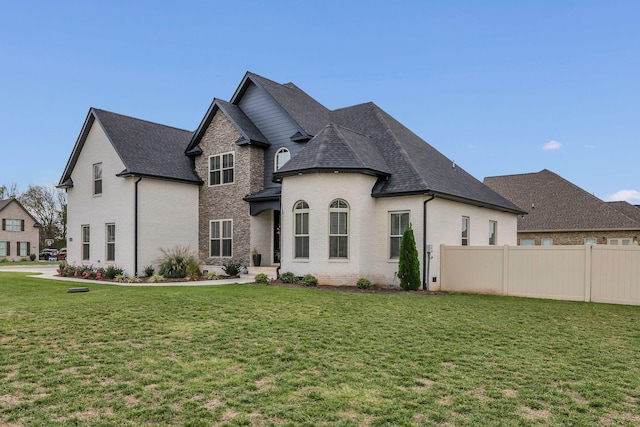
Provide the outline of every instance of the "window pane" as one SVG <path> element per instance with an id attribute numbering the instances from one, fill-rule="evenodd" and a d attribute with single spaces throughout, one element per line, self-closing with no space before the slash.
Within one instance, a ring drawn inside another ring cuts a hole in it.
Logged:
<path id="1" fill-rule="evenodd" d="M 210 157 L 210 170 L 219 170 L 221 169 L 220 164 L 220 156 Z"/>
<path id="2" fill-rule="evenodd" d="M 211 238 L 220 238 L 220 222 L 216 221 L 215 222 L 211 222 Z"/>
<path id="3" fill-rule="evenodd" d="M 340 212 L 337 214 L 339 219 L 338 224 L 339 222 L 338 233 L 341 234 L 346 234 L 348 233 L 347 226 L 348 222 L 347 221 L 347 212 Z"/>
<path id="4" fill-rule="evenodd" d="M 223 221 L 222 226 L 223 226 L 222 233 L 222 237 L 225 238 L 232 238 L 232 222 L 230 221 Z"/>
<path id="5" fill-rule="evenodd" d="M 330 234 L 338 234 L 339 232 L 339 213 L 335 212 L 331 212 L 330 215 Z"/>
<path id="6" fill-rule="evenodd" d="M 401 237 L 391 237 L 390 242 L 390 258 L 393 259 L 399 258 L 400 247 Z"/>
<path id="7" fill-rule="evenodd" d="M 210 256 L 214 257 L 218 257 L 220 256 L 221 242 L 220 240 L 215 240 L 211 239 L 211 245 Z"/>
<path id="8" fill-rule="evenodd" d="M 400 215 L 398 214 L 391 214 L 391 235 L 396 236 L 400 234 Z"/>
<path id="9" fill-rule="evenodd" d="M 232 255 L 232 240 L 230 239 L 223 239 L 222 242 L 222 256 L 227 257 L 231 257 Z"/>
<path id="10" fill-rule="evenodd" d="M 210 185 L 217 185 L 221 183 L 220 181 L 221 177 L 221 172 L 219 171 L 214 171 L 210 173 Z"/>
<path id="11" fill-rule="evenodd" d="M 230 183 L 234 181 L 234 170 L 232 169 L 227 169 L 223 171 L 223 183 Z"/>
<path id="12" fill-rule="evenodd" d="M 102 180 L 98 180 L 94 181 L 94 194 L 101 194 L 102 192 Z"/>
<path id="13" fill-rule="evenodd" d="M 95 164 L 94 167 L 94 179 L 99 180 L 102 178 L 102 165 L 101 163 L 99 164 Z"/>
<path id="14" fill-rule="evenodd" d="M 223 168 L 232 168 L 233 166 L 233 154 L 227 154 L 223 155 Z"/>
<path id="15" fill-rule="evenodd" d="M 347 252 L 348 240 L 347 236 L 339 236 L 338 239 L 338 257 L 341 258 L 347 258 Z"/>
<path id="16" fill-rule="evenodd" d="M 114 261 L 115 259 L 115 244 L 112 243 L 107 245 L 107 261 Z"/>

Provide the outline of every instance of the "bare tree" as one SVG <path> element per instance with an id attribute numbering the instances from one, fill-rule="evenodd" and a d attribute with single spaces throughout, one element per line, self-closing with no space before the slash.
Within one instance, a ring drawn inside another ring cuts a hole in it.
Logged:
<path id="1" fill-rule="evenodd" d="M 42 227 L 40 233 L 40 246 L 44 248 L 46 239 L 52 239 L 56 241 L 56 245 L 60 244 L 64 245 L 66 241 L 66 194 L 63 190 L 59 190 L 52 186 L 30 186 L 27 190 L 17 197 L 22 204 L 39 223 Z"/>
<path id="2" fill-rule="evenodd" d="M 17 198 L 19 194 L 17 186 L 18 185 L 14 182 L 9 185 L 10 186 L 4 185 L 0 186 L 0 200 L 12 198 Z"/>

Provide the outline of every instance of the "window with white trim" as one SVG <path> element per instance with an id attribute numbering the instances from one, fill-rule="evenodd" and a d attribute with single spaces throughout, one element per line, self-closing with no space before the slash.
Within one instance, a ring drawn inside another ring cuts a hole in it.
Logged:
<path id="1" fill-rule="evenodd" d="M 209 159 L 209 186 L 219 185 L 233 183 L 234 181 L 234 152 L 210 156 Z"/>
<path id="2" fill-rule="evenodd" d="M 290 151 L 286 148 L 281 148 L 276 152 L 275 156 L 274 165 L 274 170 L 277 171 L 289 160 L 291 156 Z"/>
<path id="3" fill-rule="evenodd" d="M 631 245 L 632 243 L 632 239 L 630 238 L 609 238 L 608 240 L 608 244 L 611 245 Z"/>
<path id="4" fill-rule="evenodd" d="M 546 246 L 552 246 L 553 244 L 553 239 L 551 238 L 541 238 L 541 245 Z"/>
<path id="5" fill-rule="evenodd" d="M 97 164 L 93 164 L 93 195 L 101 195 L 102 193 L 102 163 L 95 163 Z"/>
<path id="6" fill-rule="evenodd" d="M 410 213 L 408 212 L 390 212 L 389 254 L 389 259 L 399 259 L 401 242 L 404 233 L 409 224 L 410 217 Z"/>
<path id="7" fill-rule="evenodd" d="M 464 246 L 468 246 L 469 244 L 470 221 L 469 217 L 464 216 L 462 217 L 461 228 L 461 245 Z"/>
<path id="8" fill-rule="evenodd" d="M 591 237 L 589 238 L 584 238 L 584 244 L 588 244 L 593 245 L 597 244 L 597 238 Z"/>
<path id="9" fill-rule="evenodd" d="M 2 226 L 3 224 L 2 230 L 5 231 L 17 232 L 24 231 L 24 220 L 18 219 L 3 219 L 2 222 Z"/>
<path id="10" fill-rule="evenodd" d="M 9 242 L 4 241 L 0 241 L 0 257 L 10 256 L 9 255 L 8 249 L 9 247 Z"/>
<path id="11" fill-rule="evenodd" d="M 344 199 L 336 199 L 330 204 L 329 211 L 329 258 L 338 259 L 344 259 L 348 258 L 348 251 L 349 205 Z"/>
<path id="12" fill-rule="evenodd" d="M 498 226 L 497 221 L 489 221 L 489 245 L 497 245 L 497 230 Z"/>
<path id="13" fill-rule="evenodd" d="M 295 203 L 294 208 L 294 258 L 301 259 L 309 258 L 309 206 L 306 201 L 301 200 Z"/>
<path id="14" fill-rule="evenodd" d="M 210 221 L 210 256 L 215 257 L 230 258 L 233 254 L 233 223 L 231 219 L 226 219 L 224 220 L 214 220 Z"/>
<path id="15" fill-rule="evenodd" d="M 115 261 L 115 256 L 116 244 L 115 237 L 116 239 L 115 232 L 115 224 L 111 223 L 105 225 L 106 231 L 105 229 L 106 237 L 105 235 L 106 247 L 106 256 L 105 258 L 107 262 L 111 262 Z"/>
<path id="16" fill-rule="evenodd" d="M 520 246 L 534 246 L 535 244 L 535 239 L 531 238 L 523 238 L 521 239 L 520 240 Z"/>
<path id="17" fill-rule="evenodd" d="M 87 262 L 90 258 L 90 225 L 81 225 L 81 232 L 82 260 Z"/>

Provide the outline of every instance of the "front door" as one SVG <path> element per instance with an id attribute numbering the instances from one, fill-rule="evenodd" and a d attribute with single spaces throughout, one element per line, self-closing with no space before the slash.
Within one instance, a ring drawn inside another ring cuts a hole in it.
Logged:
<path id="1" fill-rule="evenodd" d="M 273 257 L 274 263 L 280 263 L 280 245 L 281 241 L 280 232 L 280 224 L 281 212 L 278 210 L 274 210 L 273 213 Z"/>

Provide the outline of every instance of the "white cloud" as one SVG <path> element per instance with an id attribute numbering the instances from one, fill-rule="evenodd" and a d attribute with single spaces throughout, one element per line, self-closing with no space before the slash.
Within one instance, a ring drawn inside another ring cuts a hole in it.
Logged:
<path id="1" fill-rule="evenodd" d="M 605 201 L 626 201 L 632 204 L 640 204 L 640 191 L 634 190 L 620 190 L 613 194 L 609 195 L 604 198 Z"/>
<path id="2" fill-rule="evenodd" d="M 562 147 L 562 144 L 554 140 L 551 140 L 543 146 L 543 149 L 546 150 L 556 150 Z"/>

